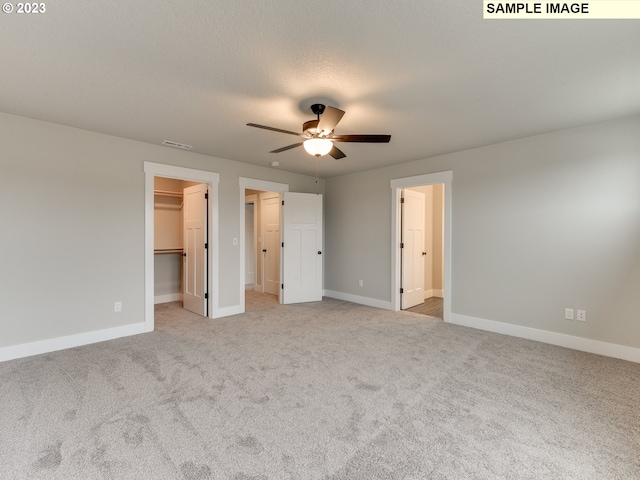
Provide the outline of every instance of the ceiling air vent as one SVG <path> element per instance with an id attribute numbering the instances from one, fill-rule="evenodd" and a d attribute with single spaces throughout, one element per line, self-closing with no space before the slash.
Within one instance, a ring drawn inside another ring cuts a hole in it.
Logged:
<path id="1" fill-rule="evenodd" d="M 183 144 L 176 142 L 166 140 L 162 142 L 162 145 L 178 148 L 186 150 L 191 150 L 193 147 L 189 145 Z"/>

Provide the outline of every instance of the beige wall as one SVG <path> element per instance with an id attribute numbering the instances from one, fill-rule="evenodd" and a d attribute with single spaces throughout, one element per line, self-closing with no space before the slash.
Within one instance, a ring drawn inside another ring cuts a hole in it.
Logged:
<path id="1" fill-rule="evenodd" d="M 452 313 L 634 347 L 640 347 L 640 166 L 640 115 L 627 118 L 556 132 L 350 175 L 329 178 L 326 185 L 326 230 L 325 289 L 385 301 L 391 301 L 391 198 L 390 179 L 452 170 Z M 585 309 L 588 316 L 587 322 L 565 321 L 564 307 Z M 358 278 L 376 279 L 358 288 Z"/>
<path id="2" fill-rule="evenodd" d="M 145 203 L 143 162 L 148 161 L 220 173 L 219 196 L 219 308 L 240 305 L 240 248 L 231 241 L 240 236 L 239 176 L 289 184 L 291 191 L 317 192 L 315 178 L 145 143 L 0 113 L 0 214 L 4 231 L 0 238 L 0 250 L 6 253 L 2 262 L 0 281 L 0 347 L 9 346 L 144 322 L 144 223 Z M 122 301 L 122 312 L 114 313 L 114 301 Z M 324 192 L 324 181 L 320 179 L 319 189 Z"/>

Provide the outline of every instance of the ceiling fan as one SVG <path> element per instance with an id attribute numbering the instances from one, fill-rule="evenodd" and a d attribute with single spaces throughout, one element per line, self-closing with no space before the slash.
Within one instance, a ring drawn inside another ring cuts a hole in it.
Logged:
<path id="1" fill-rule="evenodd" d="M 302 133 L 251 123 L 246 124 L 249 126 L 293 135 L 304 138 L 306 140 L 274 150 L 268 153 L 280 153 L 303 145 L 306 151 L 310 154 L 319 157 L 328 154 L 335 159 L 347 157 L 333 142 L 379 143 L 389 143 L 391 135 L 360 134 L 348 135 L 334 135 L 334 129 L 346 112 L 339 109 L 321 104 L 312 104 L 311 109 L 318 119 L 304 122 Z"/>

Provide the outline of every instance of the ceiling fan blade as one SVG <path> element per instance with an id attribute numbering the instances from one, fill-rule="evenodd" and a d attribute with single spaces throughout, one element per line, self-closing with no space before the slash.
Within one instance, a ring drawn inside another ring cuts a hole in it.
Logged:
<path id="1" fill-rule="evenodd" d="M 281 129 L 262 125 L 252 123 L 248 123 L 247 126 L 249 126 L 268 130 L 283 133 L 299 136 L 303 136 L 299 133 L 295 132 Z"/>
<path id="2" fill-rule="evenodd" d="M 317 126 L 317 130 L 319 133 L 321 132 L 327 135 L 332 131 L 339 122 L 345 113 L 345 112 L 336 108 L 328 106 L 330 107 L 326 107 L 323 113 Z"/>
<path id="3" fill-rule="evenodd" d="M 390 141 L 391 135 L 384 135 L 356 134 L 354 135 L 338 135 L 331 137 L 332 140 L 338 142 L 348 142 L 371 143 L 387 143 Z"/>
<path id="4" fill-rule="evenodd" d="M 303 143 L 304 142 L 301 142 L 294 144 L 283 147 L 269 152 L 270 153 L 278 153 L 292 149 L 302 145 Z"/>
<path id="5" fill-rule="evenodd" d="M 338 159 L 340 159 L 346 157 L 346 155 L 339 149 L 334 145 L 333 146 L 330 152 L 329 153 L 330 156 L 337 160 Z"/>

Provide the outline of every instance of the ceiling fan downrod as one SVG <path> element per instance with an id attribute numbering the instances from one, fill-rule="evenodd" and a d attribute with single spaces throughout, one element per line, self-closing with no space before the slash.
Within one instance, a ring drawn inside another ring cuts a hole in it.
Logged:
<path id="1" fill-rule="evenodd" d="M 318 122 L 320 120 L 320 116 L 324 113 L 325 108 L 325 104 L 315 104 L 311 105 L 311 110 L 316 116 L 317 114 L 317 118 Z"/>

